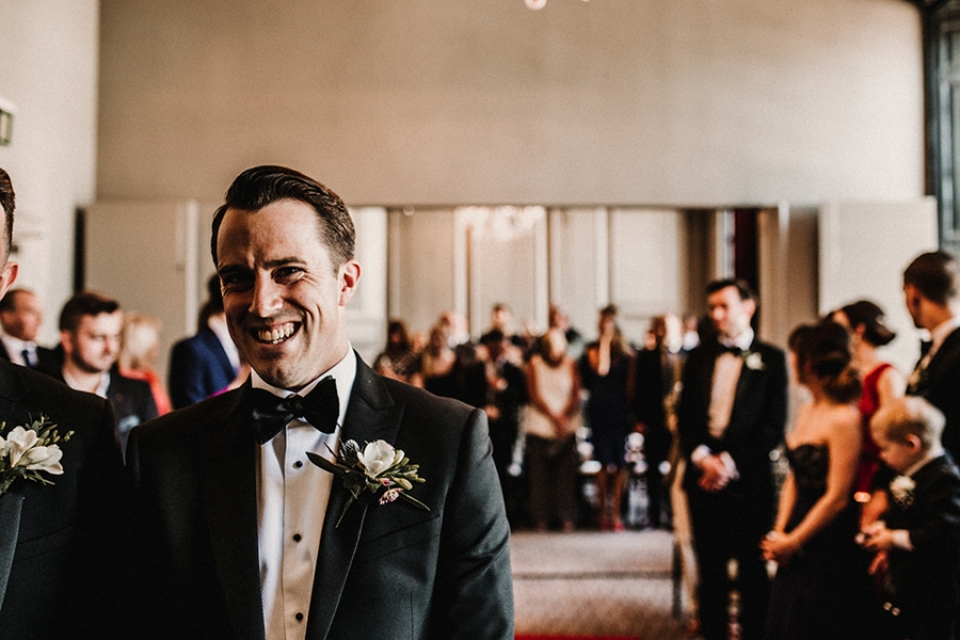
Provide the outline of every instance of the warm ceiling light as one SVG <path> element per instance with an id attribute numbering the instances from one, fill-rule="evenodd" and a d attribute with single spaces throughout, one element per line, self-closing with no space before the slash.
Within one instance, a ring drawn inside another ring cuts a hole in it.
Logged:
<path id="1" fill-rule="evenodd" d="M 545 7 L 547 0 L 525 0 L 526 6 L 530 9 L 535 10 L 539 10 Z"/>

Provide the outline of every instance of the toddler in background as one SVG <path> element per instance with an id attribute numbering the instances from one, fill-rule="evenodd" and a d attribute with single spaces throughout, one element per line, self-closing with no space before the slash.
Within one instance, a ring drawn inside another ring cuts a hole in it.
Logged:
<path id="1" fill-rule="evenodd" d="M 889 507 L 880 520 L 867 526 L 859 536 L 860 544 L 877 555 L 870 570 L 882 576 L 881 584 L 885 638 L 923 640 L 957 638 L 960 612 L 960 475 L 950 456 L 943 449 L 940 439 L 946 420 L 939 410 L 922 398 L 907 396 L 890 402 L 877 412 L 870 423 L 872 434 L 880 449 L 881 459 L 899 475 L 888 485 Z"/>

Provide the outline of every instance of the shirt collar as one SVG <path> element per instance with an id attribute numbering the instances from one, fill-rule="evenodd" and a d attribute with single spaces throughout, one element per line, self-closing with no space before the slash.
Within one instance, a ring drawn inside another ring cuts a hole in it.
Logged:
<path id="1" fill-rule="evenodd" d="M 101 373 L 101 378 L 94 393 L 101 398 L 107 398 L 111 378 L 109 370 Z M 70 387 L 77 390 L 81 389 L 80 383 L 63 369 L 62 375 L 66 384 Z"/>
<path id="2" fill-rule="evenodd" d="M 736 337 L 732 339 L 726 338 L 721 339 L 721 343 L 726 347 L 736 347 L 743 351 L 747 351 L 752 344 L 754 339 L 754 333 L 753 328 L 749 327 Z"/>
<path id="3" fill-rule="evenodd" d="M 281 398 L 285 398 L 294 395 L 304 396 L 311 392 L 319 383 L 323 379 L 329 376 L 335 379 L 337 386 L 339 408 L 338 425 L 342 425 L 345 416 L 357 370 L 357 357 L 351 345 L 348 344 L 347 354 L 334 366 L 322 373 L 298 392 L 280 388 L 271 385 L 262 379 L 255 370 L 251 371 L 251 381 L 253 388 L 263 389 Z"/>
<path id="4" fill-rule="evenodd" d="M 25 349 L 35 353 L 36 349 L 36 345 L 35 342 L 22 340 L 11 335 L 4 333 L 0 335 L 0 340 L 7 349 L 8 353 L 13 352 L 18 354 L 25 350 Z"/>

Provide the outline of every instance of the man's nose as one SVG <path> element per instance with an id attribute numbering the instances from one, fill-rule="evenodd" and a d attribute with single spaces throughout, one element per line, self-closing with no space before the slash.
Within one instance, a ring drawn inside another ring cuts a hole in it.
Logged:
<path id="1" fill-rule="evenodd" d="M 275 312 L 282 307 L 282 298 L 280 292 L 281 287 L 274 282 L 272 278 L 258 275 L 255 282 L 249 311 L 257 316 L 265 318 L 270 316 Z"/>

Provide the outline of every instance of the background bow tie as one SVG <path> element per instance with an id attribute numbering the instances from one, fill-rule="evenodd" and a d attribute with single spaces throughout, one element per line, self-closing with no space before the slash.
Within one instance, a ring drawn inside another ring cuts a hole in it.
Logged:
<path id="1" fill-rule="evenodd" d="M 743 350 L 736 346 L 726 346 L 721 343 L 720 348 L 720 354 L 726 353 L 730 353 L 736 356 L 740 356 Z"/>
<path id="2" fill-rule="evenodd" d="M 282 399 L 263 389 L 251 389 L 252 415 L 257 442 L 263 444 L 270 440 L 293 419 L 302 418 L 323 433 L 333 433 L 336 428 L 340 409 L 336 383 L 334 378 L 326 377 L 306 396 L 293 395 Z"/>

